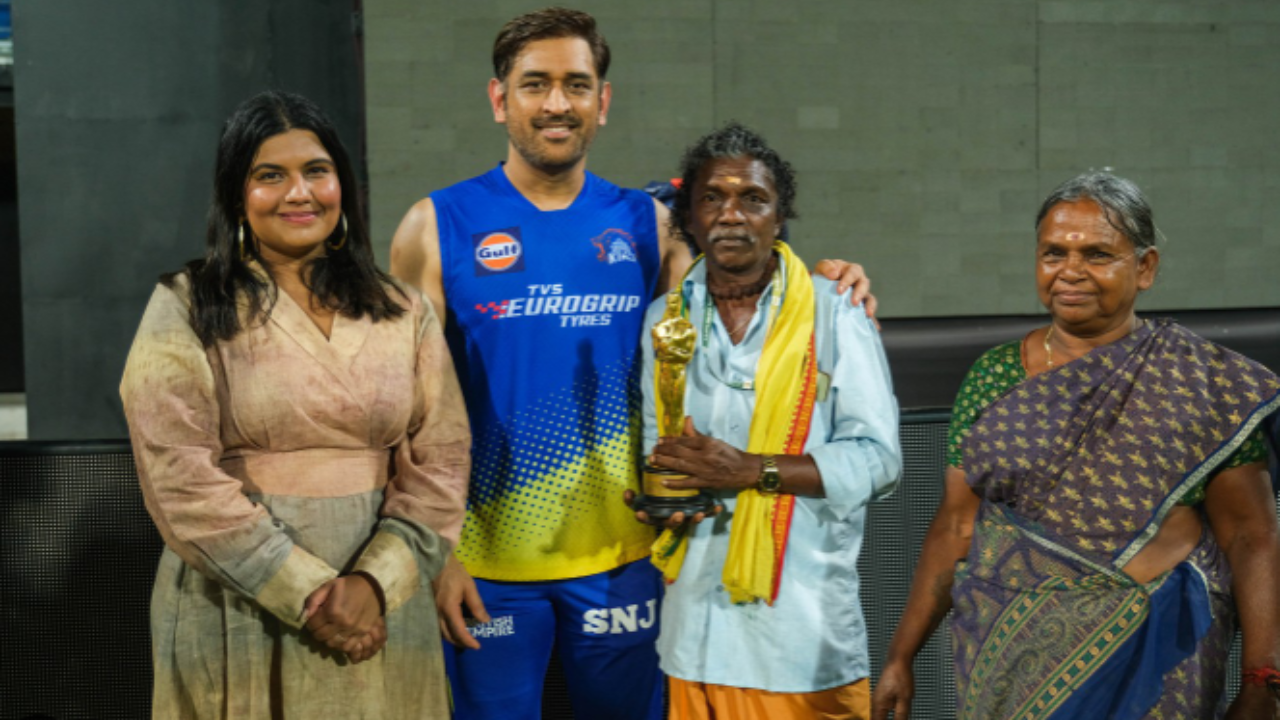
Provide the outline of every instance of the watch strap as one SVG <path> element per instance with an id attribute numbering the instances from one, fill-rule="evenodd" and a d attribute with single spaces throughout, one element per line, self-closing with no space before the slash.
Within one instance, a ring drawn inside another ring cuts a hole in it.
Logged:
<path id="1" fill-rule="evenodd" d="M 771 455 L 762 455 L 762 463 L 761 472 L 756 484 L 756 489 L 763 493 L 775 494 L 779 492 L 781 487 L 781 477 L 775 456 Z"/>

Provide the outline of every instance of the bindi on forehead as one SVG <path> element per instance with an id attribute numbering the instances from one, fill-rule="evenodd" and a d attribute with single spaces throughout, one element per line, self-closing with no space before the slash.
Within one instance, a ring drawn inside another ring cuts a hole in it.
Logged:
<path id="1" fill-rule="evenodd" d="M 1082 232 L 1070 232 L 1066 234 L 1066 239 L 1070 241 L 1080 241 L 1085 239 L 1085 234 Z"/>
<path id="2" fill-rule="evenodd" d="M 729 157 L 714 157 L 704 164 L 696 177 L 695 182 L 703 187 L 736 194 L 747 192 L 754 189 L 771 195 L 776 192 L 767 166 L 755 158 Z"/>

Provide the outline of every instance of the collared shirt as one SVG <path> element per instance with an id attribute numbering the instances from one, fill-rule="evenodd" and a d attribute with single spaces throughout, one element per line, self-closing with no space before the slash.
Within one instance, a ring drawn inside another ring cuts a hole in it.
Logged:
<path id="1" fill-rule="evenodd" d="M 901 471 L 897 405 L 879 335 L 862 310 L 836 294 L 834 282 L 815 277 L 817 369 L 824 374 L 805 452 L 815 461 L 823 479 L 825 498 L 797 497 L 779 595 L 773 607 L 760 603 L 732 605 L 721 581 L 737 494 L 716 493 L 726 511 L 692 529 L 686 558 L 678 580 L 667 588 L 658 644 L 663 672 L 685 680 L 779 692 L 811 692 L 852 682 L 870 675 L 865 624 L 860 606 L 856 561 L 861 548 L 867 502 L 892 492 Z M 698 431 L 746 449 L 756 393 L 751 384 L 764 345 L 771 288 L 766 289 L 742 342 L 735 347 L 712 305 L 709 323 L 704 265 L 698 264 L 683 283 L 691 323 L 698 329 L 697 351 L 687 370 L 686 409 Z M 649 452 L 656 442 L 652 339 L 644 333 L 644 448 Z M 650 305 L 645 326 L 650 327 L 663 316 L 665 298 Z"/>

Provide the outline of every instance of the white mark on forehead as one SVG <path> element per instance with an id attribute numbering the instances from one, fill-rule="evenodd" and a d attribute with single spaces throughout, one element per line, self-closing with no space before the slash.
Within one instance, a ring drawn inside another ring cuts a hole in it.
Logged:
<path id="1" fill-rule="evenodd" d="M 735 176 L 730 175 L 724 177 L 725 182 L 732 185 L 740 185 L 743 181 L 741 177 Z"/>
<path id="2" fill-rule="evenodd" d="M 1072 241 L 1079 241 L 1085 239 L 1085 234 L 1081 232 L 1071 232 L 1066 235 L 1066 239 Z"/>

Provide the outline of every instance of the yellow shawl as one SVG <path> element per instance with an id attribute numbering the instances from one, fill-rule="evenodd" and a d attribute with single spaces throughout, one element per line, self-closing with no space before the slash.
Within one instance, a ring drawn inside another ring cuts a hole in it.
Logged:
<path id="1" fill-rule="evenodd" d="M 816 367 L 814 345 L 815 300 L 813 286 L 806 267 L 785 242 L 777 241 L 774 246 L 783 261 L 772 282 L 782 284 L 782 304 L 770 326 L 754 380 L 756 399 L 746 451 L 754 454 L 802 455 L 816 396 Z M 781 493 L 765 494 L 752 487 L 738 494 L 722 581 L 733 602 L 744 603 L 763 600 L 770 604 L 776 599 L 795 496 Z M 686 528 L 664 531 L 653 546 L 652 560 L 669 583 L 676 581 L 687 550 Z M 660 394 L 654 393 L 659 418 L 662 412 Z M 671 292 L 682 292 L 681 286 Z"/>

